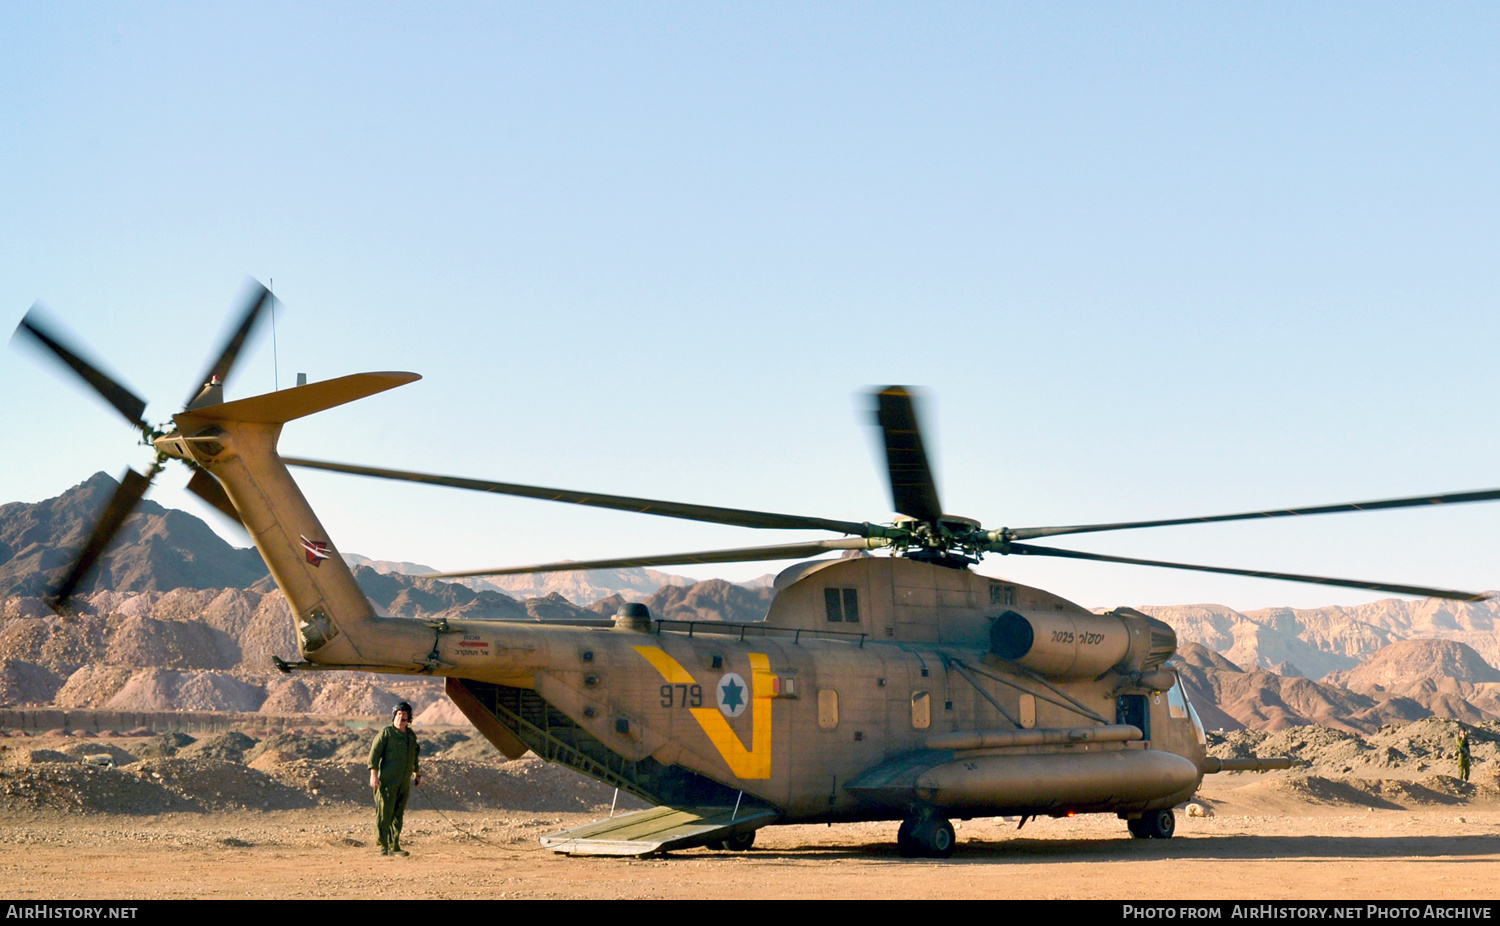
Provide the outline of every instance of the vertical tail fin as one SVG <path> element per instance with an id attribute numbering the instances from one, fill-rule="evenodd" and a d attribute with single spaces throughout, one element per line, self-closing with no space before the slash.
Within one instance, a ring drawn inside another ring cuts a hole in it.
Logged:
<path id="1" fill-rule="evenodd" d="M 187 411 L 173 417 L 178 430 L 156 441 L 158 448 L 171 455 L 189 458 L 217 477 L 291 607 L 302 654 L 313 663 L 417 668 L 425 663 L 432 646 L 432 631 L 415 622 L 383 621 L 376 633 L 377 618 L 341 556 L 277 453 L 277 443 L 283 423 L 420 379 L 413 373 L 387 372 L 358 374 Z"/>

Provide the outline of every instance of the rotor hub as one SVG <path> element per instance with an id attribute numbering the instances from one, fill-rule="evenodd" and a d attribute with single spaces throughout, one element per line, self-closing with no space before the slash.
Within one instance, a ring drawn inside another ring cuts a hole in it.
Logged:
<path id="1" fill-rule="evenodd" d="M 906 535 L 896 541 L 902 556 L 919 561 L 961 568 L 977 563 L 983 552 L 982 545 L 988 538 L 978 521 L 968 517 L 945 514 L 930 522 L 904 515 L 897 515 L 892 525 Z"/>

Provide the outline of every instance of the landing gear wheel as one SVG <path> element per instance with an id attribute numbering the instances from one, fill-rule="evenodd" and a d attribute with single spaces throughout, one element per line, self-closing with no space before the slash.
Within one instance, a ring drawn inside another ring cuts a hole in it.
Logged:
<path id="1" fill-rule="evenodd" d="M 1147 838 L 1164 839 L 1171 838 L 1175 831 L 1175 818 L 1172 809 L 1162 809 L 1147 812 L 1137 819 L 1129 820 L 1127 826 L 1133 838 Z"/>
<path id="2" fill-rule="evenodd" d="M 755 840 L 756 832 L 754 830 L 747 832 L 734 834 L 723 840 L 724 847 L 731 851 L 741 852 L 749 850 L 753 845 Z"/>
<path id="3" fill-rule="evenodd" d="M 951 857 L 956 846 L 956 836 L 951 822 L 944 818 L 911 820 L 912 826 L 909 837 L 913 856 L 944 859 Z M 900 837 L 898 833 L 898 847 Z"/>
<path id="4" fill-rule="evenodd" d="M 1143 819 L 1149 820 L 1148 831 L 1152 838 L 1163 839 L 1171 838 L 1175 832 L 1175 817 L 1172 809 L 1163 809 L 1146 815 Z"/>
<path id="5" fill-rule="evenodd" d="M 914 858 L 920 854 L 920 850 L 915 841 L 913 834 L 919 821 L 915 818 L 908 818 L 901 823 L 897 836 L 897 846 L 899 855 L 904 858 Z"/>

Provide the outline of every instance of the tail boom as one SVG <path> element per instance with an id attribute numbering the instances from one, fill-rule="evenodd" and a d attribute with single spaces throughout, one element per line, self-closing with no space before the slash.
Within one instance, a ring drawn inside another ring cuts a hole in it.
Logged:
<path id="1" fill-rule="evenodd" d="M 431 671 L 436 650 L 432 629 L 418 621 L 379 619 L 277 452 L 277 442 L 284 422 L 420 379 L 410 373 L 374 373 L 354 375 L 183 412 L 173 418 L 177 429 L 155 441 L 160 452 L 196 463 L 219 480 L 286 599 L 294 617 L 300 650 L 313 663 L 398 671 Z"/>

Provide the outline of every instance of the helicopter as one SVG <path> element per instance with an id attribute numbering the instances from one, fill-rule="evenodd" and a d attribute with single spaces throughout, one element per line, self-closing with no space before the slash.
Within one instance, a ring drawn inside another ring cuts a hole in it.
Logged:
<path id="1" fill-rule="evenodd" d="M 1221 759 L 1207 755 L 1205 730 L 1170 663 L 1178 642 L 1169 624 L 1127 607 L 1098 614 L 1048 591 L 978 574 L 972 568 L 986 555 L 1050 556 L 1237 575 L 1464 600 L 1482 600 L 1483 594 L 1410 585 L 1129 558 L 1037 545 L 1037 538 L 1144 528 L 1497 500 L 1500 489 L 1212 516 L 994 530 L 943 510 L 910 389 L 894 385 L 873 395 L 896 519 L 887 523 L 857 522 L 488 481 L 280 456 L 277 441 L 286 423 L 421 379 L 407 372 L 360 373 L 227 402 L 223 384 L 272 295 L 255 283 L 227 340 L 178 414 L 158 427 L 143 419 L 145 403 L 51 330 L 33 307 L 16 330 L 79 376 L 136 428 L 155 456 L 145 475 L 129 469 L 48 603 L 62 612 L 157 475 L 174 459 L 192 470 L 187 488 L 244 527 L 289 604 L 301 659 L 275 661 L 282 672 L 357 671 L 442 677 L 446 694 L 484 737 L 509 759 L 533 752 L 642 799 L 652 807 L 542 837 L 543 845 L 564 853 L 639 856 L 692 847 L 744 851 L 772 824 L 898 821 L 897 849 L 905 857 L 947 858 L 956 848 L 955 818 L 1113 813 L 1136 838 L 1171 838 L 1175 808 L 1192 798 L 1206 774 L 1290 768 L 1287 758 Z M 291 474 L 291 466 L 759 529 L 814 529 L 842 536 L 798 543 L 431 574 L 432 579 L 645 566 L 801 560 L 778 574 L 768 614 L 759 622 L 664 620 L 636 602 L 601 624 L 378 616 Z"/>

